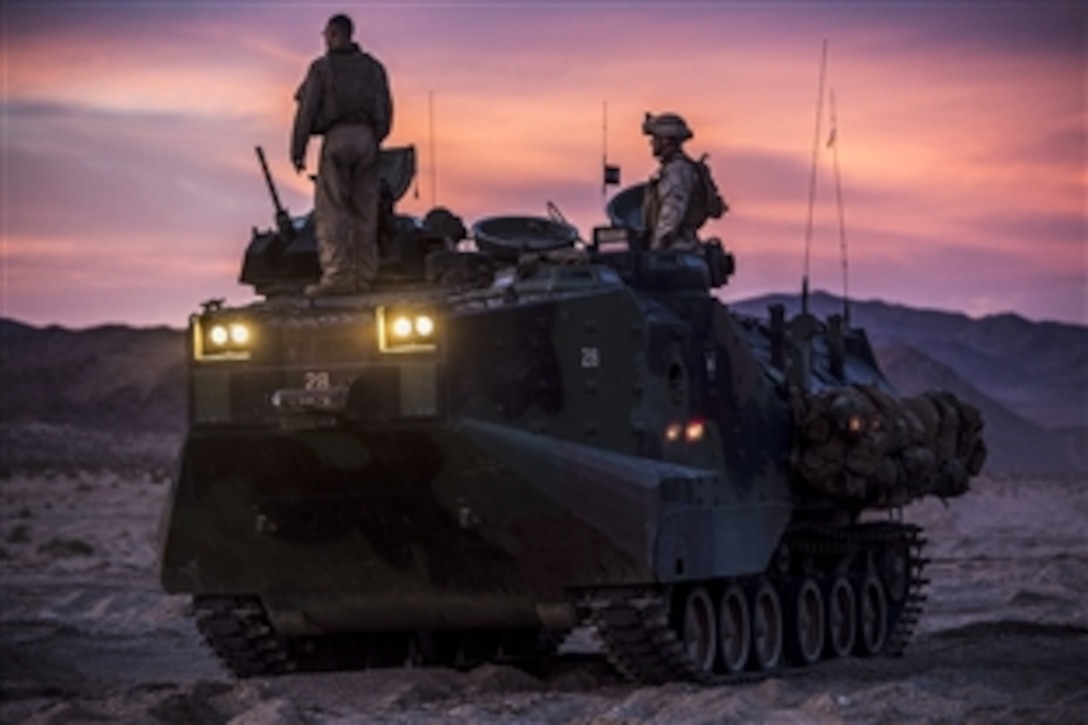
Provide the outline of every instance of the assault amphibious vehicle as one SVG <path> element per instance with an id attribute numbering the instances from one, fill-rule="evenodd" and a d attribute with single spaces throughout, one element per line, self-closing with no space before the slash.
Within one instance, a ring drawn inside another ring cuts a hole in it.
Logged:
<path id="1" fill-rule="evenodd" d="M 733 258 L 713 239 L 698 253 L 644 250 L 637 211 L 642 188 L 634 186 L 613 198 L 605 224 L 586 241 L 560 216 L 483 218 L 469 230 L 447 209 L 435 209 L 422 220 L 393 212 L 415 172 L 411 147 L 384 151 L 380 279 L 366 294 L 308 299 L 301 290 L 319 276 L 311 217 L 291 218 L 278 203 L 276 228 L 253 232 L 240 275 L 261 300 L 238 308 L 208 301 L 189 325 L 189 428 L 162 525 L 161 580 L 167 592 L 192 594 L 197 626 L 226 665 L 239 676 L 413 663 L 464 666 L 486 661 L 540 662 L 573 627 L 592 626 L 608 659 L 624 677 L 640 681 L 731 681 L 847 655 L 898 655 L 907 643 L 924 603 L 922 531 L 897 517 L 900 507 L 922 496 L 963 494 L 985 459 L 978 411 L 944 392 L 903 399 L 882 375 L 865 333 L 840 317 L 788 316 L 777 306 L 762 320 L 736 314 L 713 294 L 733 272 Z"/>

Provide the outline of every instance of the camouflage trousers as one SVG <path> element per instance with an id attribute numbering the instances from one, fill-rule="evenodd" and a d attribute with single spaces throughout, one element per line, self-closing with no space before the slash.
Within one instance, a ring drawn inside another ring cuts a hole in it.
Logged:
<path id="1" fill-rule="evenodd" d="M 377 272 L 378 260 L 378 218 L 379 208 L 378 145 L 372 129 L 365 125 L 344 125 L 335 126 L 325 134 L 319 164 L 314 207 L 316 235 L 322 272 L 320 286 L 331 288 L 352 288 L 372 282 Z"/>

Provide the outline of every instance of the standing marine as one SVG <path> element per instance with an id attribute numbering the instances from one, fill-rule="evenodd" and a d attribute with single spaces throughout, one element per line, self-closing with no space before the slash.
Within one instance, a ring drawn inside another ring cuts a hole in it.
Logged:
<path id="1" fill-rule="evenodd" d="M 643 198 L 642 216 L 650 247 L 656 250 L 696 250 L 701 247 L 697 232 L 709 217 L 719 218 L 728 208 L 720 196 L 703 160 L 695 161 L 684 152 L 683 144 L 694 136 L 683 117 L 673 113 L 654 115 L 647 113 L 642 126 L 643 134 L 650 136 L 652 153 L 660 162 L 659 168 L 649 179 Z"/>
<path id="2" fill-rule="evenodd" d="M 323 136 L 316 182 L 314 211 L 317 242 L 322 275 L 319 281 L 305 289 L 306 296 L 351 294 L 369 289 L 377 272 L 379 196 L 378 150 L 391 129 L 393 106 L 384 66 L 352 40 L 354 26 L 350 17 L 338 13 L 329 19 L 323 31 L 327 52 L 313 62 L 295 96 L 298 105 L 291 140 L 291 160 L 297 172 L 304 171 L 306 151 L 310 135 Z"/>

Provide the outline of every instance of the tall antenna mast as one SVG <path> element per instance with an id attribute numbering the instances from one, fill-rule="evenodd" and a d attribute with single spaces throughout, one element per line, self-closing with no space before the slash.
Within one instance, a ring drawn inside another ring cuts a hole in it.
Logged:
<path id="1" fill-rule="evenodd" d="M 808 215 L 805 236 L 805 247 L 802 295 L 802 313 L 808 313 L 808 301 L 810 253 L 813 222 L 814 202 L 817 173 L 817 162 L 820 143 L 820 133 L 826 69 L 828 44 L 826 38 L 823 41 L 817 106 L 811 171 L 809 188 Z"/>
<path id="2" fill-rule="evenodd" d="M 828 143 L 832 148 L 839 226 L 843 281 L 843 315 L 844 321 L 848 327 L 850 318 L 849 307 L 848 278 L 848 261 L 844 209 L 838 152 L 838 143 L 837 132 L 838 128 L 834 88 L 830 92 L 831 116 L 831 130 Z"/>
<path id="3" fill-rule="evenodd" d="M 607 144 L 608 130 L 608 104 L 606 100 L 603 103 L 602 126 L 602 167 L 603 171 L 602 182 L 602 199 L 607 198 L 607 192 L 608 178 L 607 174 L 608 162 Z"/>
<path id="4" fill-rule="evenodd" d="M 437 206 L 437 160 L 435 148 L 434 125 L 434 114 L 433 91 L 428 91 L 428 138 L 430 162 L 430 178 L 431 208 Z"/>
<path id="5" fill-rule="evenodd" d="M 608 106 L 607 101 L 603 101 L 602 129 L 602 199 L 607 199 L 607 189 L 609 185 L 618 185 L 620 182 L 620 167 L 609 165 L 608 158 L 608 149 L 607 145 L 608 133 Z"/>

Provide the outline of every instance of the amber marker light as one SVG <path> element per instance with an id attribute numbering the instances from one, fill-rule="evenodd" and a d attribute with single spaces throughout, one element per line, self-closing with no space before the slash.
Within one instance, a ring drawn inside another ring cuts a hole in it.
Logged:
<path id="1" fill-rule="evenodd" d="M 688 443 L 695 443 L 701 441 L 705 433 L 705 422 L 699 419 L 694 419 L 689 421 L 684 431 L 685 438 Z"/>
<path id="2" fill-rule="evenodd" d="M 675 422 L 668 425 L 665 430 L 665 438 L 667 442 L 675 442 L 680 439 L 682 432 L 682 427 L 680 423 L 675 423 Z"/>

